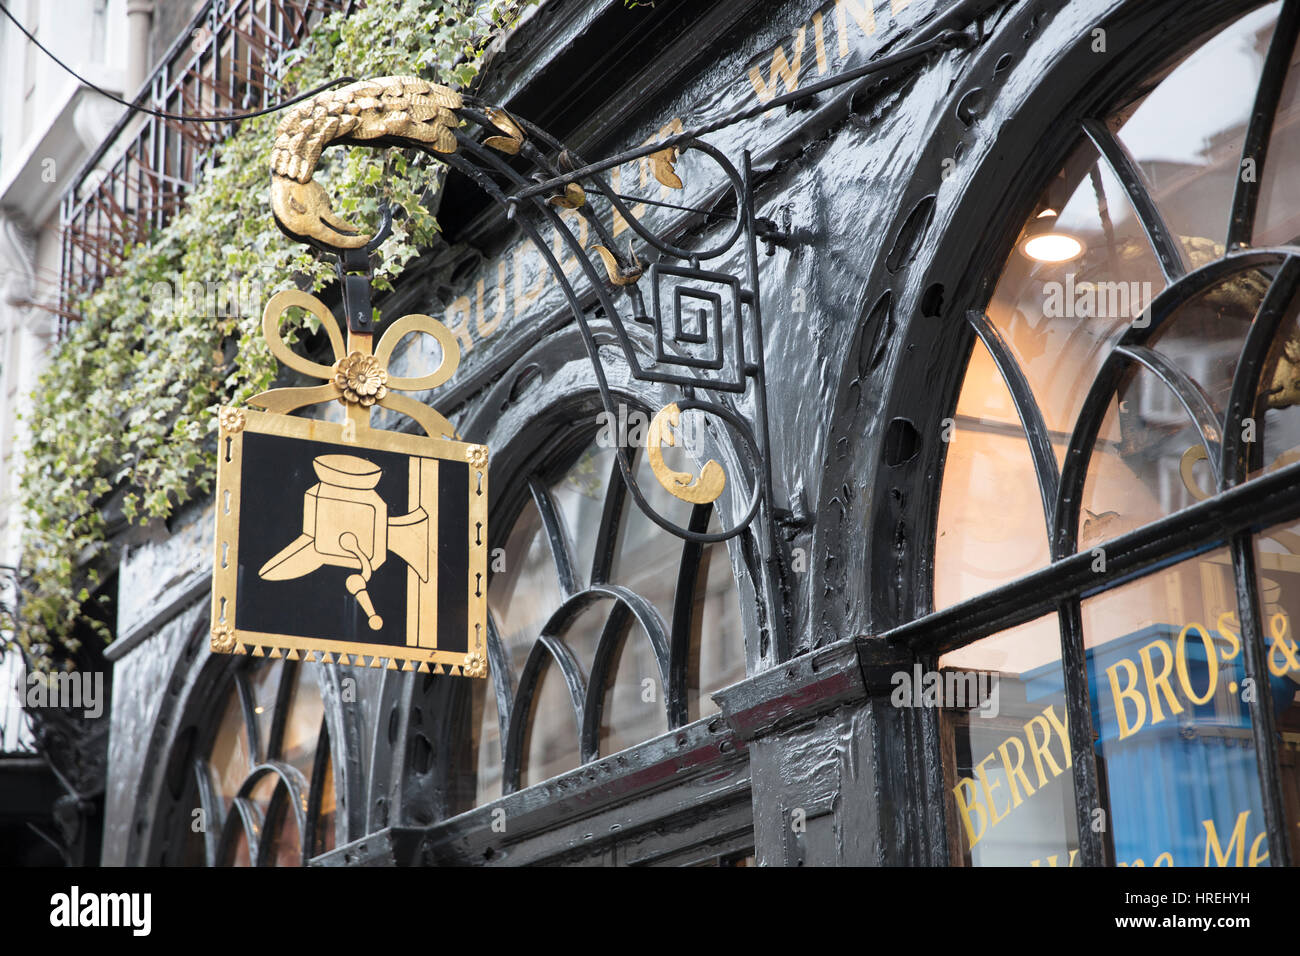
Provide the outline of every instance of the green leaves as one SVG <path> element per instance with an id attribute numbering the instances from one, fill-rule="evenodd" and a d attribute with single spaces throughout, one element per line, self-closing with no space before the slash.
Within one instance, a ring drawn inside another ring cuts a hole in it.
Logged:
<path id="1" fill-rule="evenodd" d="M 215 150 L 215 161 L 178 216 L 126 256 L 120 271 L 77 305 L 81 317 L 42 373 L 28 417 L 33 441 L 22 466 L 21 485 L 27 508 L 23 564 L 33 577 L 31 593 L 24 598 L 16 640 L 35 669 L 52 668 L 57 649 L 74 650 L 73 627 L 79 618 L 107 640 L 109 632 L 81 612 L 99 581 L 88 561 L 107 545 L 105 511 L 119 494 L 121 514 L 131 523 L 167 517 L 194 495 L 210 492 L 215 464 L 215 418 L 219 405 L 242 402 L 271 386 L 279 369 L 260 336 L 264 299 L 304 274 L 317 290 L 333 281 L 332 268 L 278 233 L 268 209 L 269 153 L 279 115 L 250 119 Z M 325 18 L 304 44 L 287 56 L 282 88 L 286 96 L 342 75 L 362 77 L 414 72 L 436 81 L 466 87 L 477 76 L 483 52 L 495 32 L 511 27 L 531 0 L 371 0 L 346 19 L 337 14 Z M 440 182 L 440 166 L 412 163 L 395 153 L 386 177 L 383 152 L 355 148 L 324 163 L 317 177 L 348 216 L 373 222 L 380 199 L 406 212 L 385 247 L 375 286 L 385 289 L 439 229 L 423 200 Z M 234 278 L 263 294 L 257 297 L 214 298 L 206 292 Z M 214 360 L 232 339 L 239 345 L 232 364 Z M 318 323 L 300 318 L 314 332 Z"/>

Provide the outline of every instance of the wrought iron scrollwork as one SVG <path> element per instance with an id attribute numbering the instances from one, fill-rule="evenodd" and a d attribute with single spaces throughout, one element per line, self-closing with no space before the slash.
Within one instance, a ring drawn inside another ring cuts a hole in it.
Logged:
<path id="1" fill-rule="evenodd" d="M 657 525 L 681 538 L 701 544 L 726 540 L 747 529 L 763 509 L 769 522 L 773 513 L 763 347 L 751 171 L 747 152 L 739 170 L 717 148 L 696 139 L 682 140 L 646 156 L 659 182 L 670 188 L 683 187 L 675 164 L 686 152 L 705 156 L 721 172 L 731 224 L 705 249 L 676 245 L 647 227 L 599 171 L 537 126 L 482 101 L 413 77 L 384 77 L 329 91 L 294 109 L 281 124 L 272 156 L 272 208 L 284 232 L 337 256 L 349 321 L 367 322 L 368 291 L 358 279 L 385 229 L 370 237 L 333 215 L 326 192 L 311 179 L 322 150 L 333 143 L 402 146 L 421 150 L 464 174 L 504 207 L 539 252 L 569 303 L 591 363 L 605 412 L 616 419 L 617 410 L 593 327 L 574 284 L 541 231 L 549 226 L 565 245 L 594 294 L 634 380 L 681 388 L 683 398 L 663 406 L 650 433 L 659 444 L 650 452 L 656 478 L 674 496 L 699 504 L 717 500 L 728 481 L 721 463 L 705 461 L 698 476 L 672 470 L 663 463 L 661 445 L 674 443 L 672 431 L 683 411 L 696 410 L 721 421 L 734 437 L 746 464 L 751 490 L 738 520 L 716 532 L 681 527 L 657 512 L 638 486 L 626 448 L 616 449 L 621 476 L 637 506 Z M 644 244 L 645 263 L 631 245 L 620 251 L 611 228 L 591 206 L 596 197 Z M 576 211 L 593 235 L 603 275 L 563 216 Z M 753 414 L 750 421 L 723 397 L 752 394 Z M 739 252 L 740 274 L 702 264 Z M 653 348 L 637 346 L 637 325 L 652 335 Z M 538 191 L 537 184 L 560 179 L 555 189 Z"/>
<path id="2" fill-rule="evenodd" d="M 707 248 L 687 249 L 663 239 L 645 225 L 603 176 L 594 172 L 570 184 L 579 188 L 521 197 L 517 193 L 533 184 L 526 176 L 491 149 L 491 138 L 478 142 L 465 127 L 455 130 L 460 149 L 439 158 L 466 175 L 509 210 L 510 215 L 541 253 L 569 303 L 593 367 L 605 412 L 616 419 L 617 411 L 593 328 L 571 281 L 541 231 L 546 225 L 555 231 L 579 265 L 613 331 L 631 375 L 639 381 L 679 386 L 687 397 L 660 410 L 651 438 L 667 438 L 668 409 L 697 410 L 722 420 L 738 440 L 753 476 L 753 487 L 743 514 L 730 526 L 712 533 L 680 527 L 657 513 L 637 484 L 626 449 L 616 449 L 621 475 L 638 507 L 658 526 L 686 540 L 707 543 L 733 538 L 753 522 L 764 502 L 771 509 L 767 416 L 752 195 L 747 155 L 742 172 L 707 142 L 691 141 L 652 157 L 658 179 L 666 185 L 681 184 L 673 164 L 679 154 L 693 151 L 709 157 L 722 173 L 734 201 L 735 214 L 723 235 Z M 513 154 L 527 161 L 539 177 L 562 178 L 572 169 L 587 166 L 586 160 L 528 121 L 511 119 L 524 136 Z M 713 501 L 721 492 L 722 466 L 710 459 L 693 481 L 681 481 L 682 473 L 658 466 L 654 472 L 667 491 L 684 500 L 696 501 L 707 488 Z M 610 229 L 595 212 L 588 197 L 600 197 L 659 258 L 646 267 L 634 251 L 620 252 Z M 605 275 L 600 274 L 560 210 L 576 210 L 593 233 Z M 697 398 L 696 390 L 744 395 L 752 384 L 756 413 L 753 426 L 719 398 Z M 490 131 L 499 128 L 501 113 L 467 96 L 460 115 Z M 744 257 L 743 276 L 701 268 L 701 262 L 721 258 L 740 244 Z M 647 328 L 653 336 L 653 353 L 649 356 L 633 341 L 632 322 Z M 689 300 L 707 304 L 706 316 L 695 329 L 684 311 Z M 689 354 L 692 346 L 708 345 L 708 356 Z M 614 290 L 624 293 L 626 313 L 616 302 Z M 663 460 L 655 448 L 651 460 Z"/>

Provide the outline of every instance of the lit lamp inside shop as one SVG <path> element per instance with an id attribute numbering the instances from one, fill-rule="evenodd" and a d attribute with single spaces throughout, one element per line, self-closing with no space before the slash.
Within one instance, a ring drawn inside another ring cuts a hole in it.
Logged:
<path id="1" fill-rule="evenodd" d="M 1085 249 L 1084 243 L 1077 237 L 1056 229 L 1058 214 L 1054 209 L 1047 208 L 1031 221 L 1019 245 L 1020 251 L 1027 257 L 1038 262 L 1049 263 L 1062 263 L 1076 259 L 1084 253 Z"/>

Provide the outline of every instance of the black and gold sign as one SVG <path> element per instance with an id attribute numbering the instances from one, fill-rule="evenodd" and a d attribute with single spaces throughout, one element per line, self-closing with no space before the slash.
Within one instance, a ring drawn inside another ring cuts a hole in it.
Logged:
<path id="1" fill-rule="evenodd" d="M 263 392 L 249 402 L 266 410 L 221 409 L 211 649 L 218 651 L 486 677 L 487 448 L 458 441 L 449 422 L 426 405 L 393 392 L 433 389 L 451 377 L 460 358 L 456 341 L 441 323 L 418 314 L 394 322 L 372 354 L 370 335 L 349 332 L 346 349 L 341 328 L 324 304 L 308 294 L 289 290 L 270 299 L 262 329 L 278 360 L 324 384 Z M 304 308 L 319 318 L 334 347 L 335 363 L 328 367 L 293 353 L 279 335 L 281 316 L 290 307 Z M 389 377 L 386 366 L 399 340 L 414 332 L 431 335 L 441 344 L 442 362 L 432 373 L 416 378 Z M 424 427 L 428 437 L 370 428 L 369 419 L 375 405 L 406 414 Z M 289 416 L 297 408 L 335 400 L 347 409 L 346 421 L 338 423 Z"/>

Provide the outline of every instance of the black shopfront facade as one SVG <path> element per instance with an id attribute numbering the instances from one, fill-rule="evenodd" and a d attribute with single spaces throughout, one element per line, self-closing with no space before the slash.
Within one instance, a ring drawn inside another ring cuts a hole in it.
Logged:
<path id="1" fill-rule="evenodd" d="M 596 295 L 581 297 L 602 361 L 595 367 L 551 267 L 505 209 L 457 173 L 449 174 L 437 211 L 446 236 L 377 303 L 387 316 L 428 312 L 454 331 L 463 352 L 457 379 L 430 400 L 467 439 L 492 448 L 489 679 L 210 654 L 208 646 L 212 501 L 125 553 L 120 578 L 102 863 L 108 864 L 415 865 L 1286 865 L 1300 825 L 1300 669 L 1289 622 L 1300 610 L 1298 469 L 1300 197 L 1288 183 L 1300 153 L 1296 2 L 938 2 L 931 0 L 625 5 L 557 0 L 543 5 L 494 60 L 480 92 L 594 161 L 765 102 L 957 30 L 967 38 L 714 131 L 701 139 L 752 176 L 768 441 L 757 463 L 720 419 L 696 429 L 701 456 L 722 462 L 730 484 L 714 505 L 692 505 L 661 490 L 645 458 L 644 421 L 690 392 L 633 376 Z M 615 167 L 609 179 L 645 225 L 681 248 L 707 248 L 738 214 L 700 153 L 685 149 L 675 164 L 682 189 L 665 187 L 646 158 Z M 641 490 L 666 519 L 703 534 L 736 524 L 766 470 L 772 501 L 743 532 L 723 541 L 682 540 L 656 524 L 632 501 L 614 460 L 617 443 L 629 446 Z M 992 674 L 996 707 L 899 702 L 899 674 Z M 762 416 L 752 386 L 724 401 L 751 428 Z M 708 337 L 708 297 L 680 338 L 687 353 Z M 635 229 L 611 216 L 613 240 L 647 256 Z M 559 269 L 578 275 L 571 251 L 545 233 Z M 622 411 L 603 416 L 597 367 Z M 743 275 L 743 249 L 707 267 Z M 597 241 L 566 211 L 585 251 Z"/>

